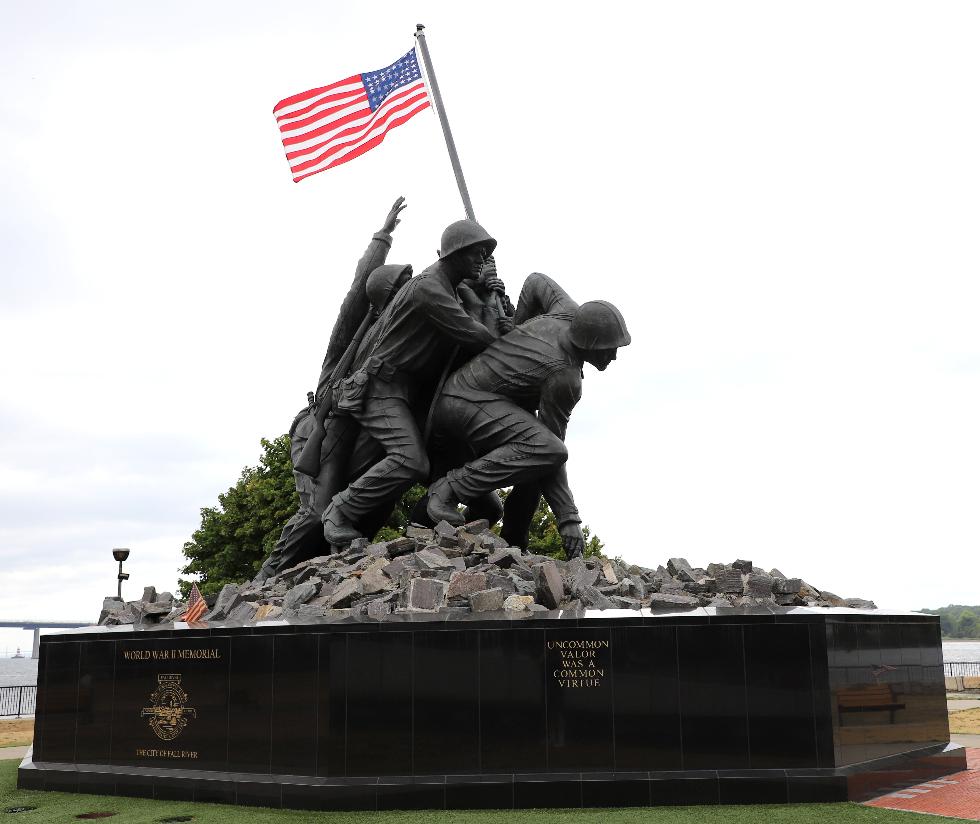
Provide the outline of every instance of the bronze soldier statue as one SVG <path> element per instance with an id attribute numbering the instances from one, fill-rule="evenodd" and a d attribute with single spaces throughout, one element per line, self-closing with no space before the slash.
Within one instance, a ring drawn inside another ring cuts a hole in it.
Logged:
<path id="1" fill-rule="evenodd" d="M 293 473 L 296 489 L 300 500 L 299 509 L 285 524 L 271 555 L 265 562 L 255 580 L 260 583 L 278 572 L 281 567 L 281 560 L 298 541 L 292 534 L 299 528 L 302 532 L 303 527 L 311 521 L 316 522 L 317 516 L 313 511 L 314 479 L 294 469 Z M 307 405 L 296 415 L 289 430 L 290 444 L 290 456 L 294 467 L 315 426 L 315 392 L 307 392 Z M 315 535 L 310 535 L 311 543 L 326 549 L 325 542 L 315 542 Z M 310 557 L 314 557 L 318 553 L 314 552 Z"/>
<path id="2" fill-rule="evenodd" d="M 486 260 L 478 279 L 466 278 L 456 287 L 460 302 L 471 317 L 489 327 L 497 324 L 497 319 L 501 313 L 513 319 L 515 311 L 502 280 L 498 276 L 495 262 L 492 255 Z M 448 470 L 466 461 L 470 455 L 460 446 L 447 439 L 430 436 L 427 447 L 430 460 L 431 478 L 441 477 Z M 494 491 L 486 495 L 468 502 L 464 515 L 467 521 L 485 519 L 491 524 L 498 522 L 503 514 L 504 508 L 500 498 Z M 424 494 L 417 502 L 408 517 L 412 523 L 430 527 L 436 525 L 427 512 L 428 494 Z M 457 356 L 452 364 L 447 364 L 446 375 L 455 367 L 461 366 L 465 359 Z"/>
<path id="3" fill-rule="evenodd" d="M 351 416 L 361 428 L 382 449 L 385 456 L 335 496 L 323 515 L 323 534 L 332 545 L 342 546 L 369 532 L 357 525 L 374 512 L 392 506 L 414 482 L 428 480 L 430 465 L 420 429 L 413 412 L 420 400 L 431 393 L 442 369 L 456 347 L 468 354 L 476 353 L 513 327 L 513 319 L 500 316 L 493 331 L 470 317 L 459 302 L 457 287 L 467 277 L 478 281 L 484 264 L 497 243 L 476 221 L 464 220 L 451 224 L 442 234 L 440 259 L 399 290 L 380 317 L 373 333 L 360 344 L 352 372 L 336 389 L 336 409 Z"/>
<path id="4" fill-rule="evenodd" d="M 259 583 L 305 560 L 329 552 L 329 546 L 323 536 L 321 516 L 331 498 L 353 478 L 379 460 L 379 448 L 367 437 L 359 434 L 356 424 L 344 416 L 321 418 L 333 378 L 346 350 L 356 341 L 358 329 L 366 316 L 369 323 L 380 313 L 398 290 L 412 277 L 412 266 L 402 264 L 384 264 L 392 242 L 392 233 L 400 221 L 399 215 L 405 207 L 405 198 L 399 197 L 392 206 L 381 229 L 375 234 L 356 268 L 352 284 L 338 314 L 323 363 L 315 397 L 297 417 L 291 429 L 291 456 L 301 507 L 285 526 L 272 554 L 264 563 L 255 580 Z M 373 534 L 388 518 L 391 509 L 366 513 L 362 527 Z M 303 459 L 312 450 L 312 472 L 302 472 Z M 361 342 L 371 339 L 373 327 L 368 328 Z"/>
<path id="5" fill-rule="evenodd" d="M 473 459 L 434 482 L 429 489 L 428 514 L 434 521 L 445 520 L 456 525 L 463 523 L 457 505 L 512 484 L 525 500 L 523 518 L 531 495 L 536 505 L 538 487 L 556 516 L 564 548 L 570 558 L 583 553 L 584 545 L 581 522 L 567 479 L 565 433 L 572 410 L 580 398 L 585 361 L 602 371 L 616 358 L 618 348 L 628 345 L 631 339 L 621 312 L 606 301 L 590 301 L 579 307 L 555 281 L 536 272 L 525 281 L 517 308 L 515 329 L 494 342 L 450 376 L 435 407 L 434 430 L 468 447 Z M 504 531 L 526 535 L 526 527 L 508 524 L 509 512 L 505 514 Z"/>

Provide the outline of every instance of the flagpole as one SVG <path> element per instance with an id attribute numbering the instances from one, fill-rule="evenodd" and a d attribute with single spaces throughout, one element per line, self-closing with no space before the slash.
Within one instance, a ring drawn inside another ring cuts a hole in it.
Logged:
<path id="1" fill-rule="evenodd" d="M 474 212 L 446 114 L 426 43 L 423 24 L 417 24 L 415 37 L 419 45 L 430 87 L 447 146 L 448 151 L 467 218 L 475 221 Z"/>
<path id="2" fill-rule="evenodd" d="M 448 121 L 426 43 L 423 24 L 417 24 L 415 37 L 419 45 L 429 85 L 439 118 L 466 215 L 469 220 L 476 220 Z M 459 349 L 457 344 L 452 355 L 446 363 L 432 400 L 426 420 L 423 437 L 423 443 L 427 444 L 431 433 L 434 409 L 440 396 L 451 366 L 455 360 Z M 491 291 L 493 303 L 499 318 L 505 317 L 499 295 Z"/>
<path id="3" fill-rule="evenodd" d="M 424 24 L 417 24 L 415 37 L 420 47 L 428 81 L 446 142 L 448 151 L 467 218 L 474 221 L 476 220 L 456 149 L 429 54 L 424 33 Z M 499 296 L 494 291 L 491 295 L 498 317 L 504 317 L 505 313 Z"/>

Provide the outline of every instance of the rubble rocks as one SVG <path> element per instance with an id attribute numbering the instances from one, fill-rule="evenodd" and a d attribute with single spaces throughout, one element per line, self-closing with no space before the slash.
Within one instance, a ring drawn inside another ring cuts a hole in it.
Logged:
<path id="1" fill-rule="evenodd" d="M 503 590 L 499 588 L 495 588 L 473 593 L 469 598 L 469 603 L 470 607 L 473 612 L 483 612 L 494 611 L 502 609 L 505 600 Z"/>
<path id="2" fill-rule="evenodd" d="M 799 593 L 803 584 L 802 580 L 798 578 L 792 578 L 788 579 L 783 577 L 775 577 L 773 581 L 773 592 L 779 594 L 790 594 L 795 595 Z"/>
<path id="3" fill-rule="evenodd" d="M 287 609 L 295 609 L 311 600 L 318 593 L 318 586 L 309 582 L 305 582 L 292 587 L 286 594 L 283 600 L 282 606 Z"/>
<path id="4" fill-rule="evenodd" d="M 488 588 L 486 573 L 482 572 L 458 571 L 452 574 L 449 580 L 447 598 L 467 597 L 475 592 L 484 590 Z"/>
<path id="5" fill-rule="evenodd" d="M 433 612 L 443 605 L 447 587 L 447 583 L 435 578 L 419 578 L 410 579 L 406 592 L 405 605 L 408 610 Z"/>
<path id="6" fill-rule="evenodd" d="M 767 573 L 747 559 L 695 568 L 684 558 L 671 558 L 655 570 L 604 557 L 575 558 L 568 562 L 511 548 L 481 520 L 456 528 L 444 521 L 431 528 L 411 525 L 403 538 L 372 544 L 361 538 L 341 553 L 312 558 L 261 584 L 226 584 L 218 595 L 206 598 L 210 609 L 201 620 L 213 622 L 268 622 L 286 620 L 383 620 L 393 613 L 440 614 L 451 618 L 473 613 L 520 619 L 551 610 L 649 609 L 655 612 L 674 612 L 699 608 L 774 608 L 800 606 L 875 609 L 873 602 L 857 598 L 845 599 L 774 569 Z M 140 600 L 127 602 L 110 596 L 104 600 L 98 622 L 104 625 L 155 624 L 179 621 L 188 607 L 168 593 L 147 586 Z"/>
<path id="7" fill-rule="evenodd" d="M 341 582 L 337 588 L 327 595 L 327 599 L 324 606 L 329 609 L 340 609 L 348 607 L 363 594 L 360 578 L 348 578 Z"/>
<path id="8" fill-rule="evenodd" d="M 552 559 L 535 566 L 535 590 L 537 597 L 537 601 L 550 609 L 557 609 L 564 598 L 564 586 L 556 564 Z"/>
<path id="9" fill-rule="evenodd" d="M 696 580 L 693 574 L 693 570 L 687 560 L 683 558 L 672 558 L 668 560 L 667 569 L 671 576 L 685 582 L 690 582 Z"/>
<path id="10" fill-rule="evenodd" d="M 389 576 L 385 574 L 384 569 L 389 564 L 385 563 L 380 565 L 374 564 L 364 571 L 361 577 L 361 590 L 366 595 L 370 595 L 388 591 L 394 588 L 395 584 Z"/>
<path id="11" fill-rule="evenodd" d="M 239 593 L 240 587 L 233 584 L 226 584 L 222 589 L 211 611 L 207 617 L 207 620 L 222 620 L 229 617 L 230 613 L 243 601 Z"/>
<path id="12" fill-rule="evenodd" d="M 773 579 L 767 575 L 753 572 L 744 576 L 744 594 L 749 597 L 756 598 L 767 598 L 772 594 L 773 588 Z"/>
<path id="13" fill-rule="evenodd" d="M 741 595 L 744 588 L 743 577 L 740 571 L 731 567 L 723 567 L 718 573 L 715 579 L 718 592 L 726 594 Z"/>
<path id="14" fill-rule="evenodd" d="M 649 607 L 652 609 L 689 609 L 700 605 L 698 598 L 687 595 L 677 595 L 656 593 L 651 596 Z"/>

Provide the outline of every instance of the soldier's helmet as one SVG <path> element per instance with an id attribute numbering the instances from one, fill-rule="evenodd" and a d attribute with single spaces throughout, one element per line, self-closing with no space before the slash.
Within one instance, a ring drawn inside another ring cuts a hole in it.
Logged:
<path id="1" fill-rule="evenodd" d="M 387 264 L 376 268 L 368 276 L 365 287 L 366 293 L 371 305 L 378 311 L 385 307 L 392 294 L 396 283 L 403 273 L 410 269 L 410 264 Z"/>
<path id="2" fill-rule="evenodd" d="M 491 255 L 498 242 L 479 224 L 472 220 L 464 219 L 450 224 L 443 232 L 440 244 L 440 255 L 444 257 L 467 247 L 479 244 L 485 246 L 487 250 L 487 255 Z"/>
<path id="3" fill-rule="evenodd" d="M 631 337 L 626 327 L 625 321 L 619 310 L 611 303 L 599 300 L 586 302 L 580 306 L 573 317 L 570 330 L 571 339 L 574 345 L 583 350 L 611 349 L 628 345 L 631 341 Z"/>

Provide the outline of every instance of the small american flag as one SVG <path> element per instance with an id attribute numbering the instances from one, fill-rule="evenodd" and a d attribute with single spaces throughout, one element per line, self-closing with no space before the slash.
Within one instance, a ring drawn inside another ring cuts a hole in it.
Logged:
<path id="1" fill-rule="evenodd" d="M 192 589 L 188 599 L 187 608 L 181 619 L 185 622 L 189 623 L 198 621 L 207 609 L 207 604 L 196 584 L 192 584 Z"/>
<path id="2" fill-rule="evenodd" d="M 414 50 L 410 51 L 392 64 L 382 69 L 354 75 L 327 86 L 314 89 L 281 100 L 274 108 L 294 182 L 351 160 L 379 145 L 391 129 L 401 125 L 430 105 L 429 99 Z"/>

